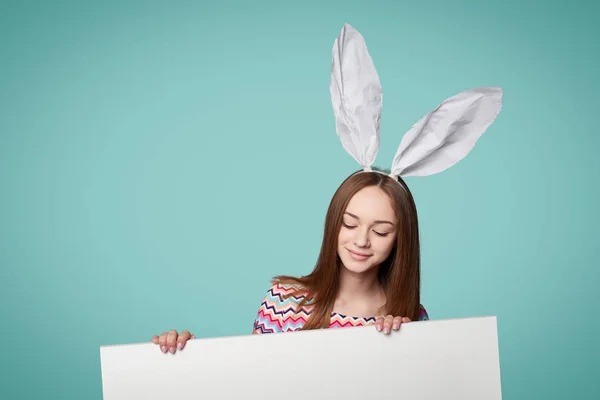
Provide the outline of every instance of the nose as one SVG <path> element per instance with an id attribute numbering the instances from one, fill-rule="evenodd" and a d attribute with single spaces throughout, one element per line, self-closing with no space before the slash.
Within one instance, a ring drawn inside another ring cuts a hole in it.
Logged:
<path id="1" fill-rule="evenodd" d="M 368 247 L 370 243 L 369 240 L 368 229 L 356 229 L 355 233 L 356 232 L 354 240 L 354 244 L 358 247 L 365 248 L 363 247 Z"/>

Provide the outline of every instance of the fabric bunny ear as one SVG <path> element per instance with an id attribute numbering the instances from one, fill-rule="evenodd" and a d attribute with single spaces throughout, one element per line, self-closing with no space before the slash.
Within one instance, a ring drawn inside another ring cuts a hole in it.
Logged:
<path id="1" fill-rule="evenodd" d="M 425 176 L 442 172 L 455 164 L 465 157 L 473 148 L 476 142 L 485 131 L 495 120 L 502 107 L 502 89 L 495 87 L 481 87 L 465 91 L 447 99 L 434 110 L 417 122 L 404 136 L 393 160 L 391 172 L 392 176 Z"/>
<path id="2" fill-rule="evenodd" d="M 345 24 L 334 44 L 332 52 L 332 58 L 330 90 L 336 125 L 336 131 L 345 150 L 366 170 L 371 170 L 379 149 L 380 123 L 382 108 L 382 89 L 378 75 L 363 38 L 351 25 Z"/>

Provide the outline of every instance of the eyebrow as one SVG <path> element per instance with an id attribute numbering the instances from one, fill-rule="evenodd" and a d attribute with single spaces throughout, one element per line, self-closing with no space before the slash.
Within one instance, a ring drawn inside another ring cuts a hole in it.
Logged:
<path id="1" fill-rule="evenodd" d="M 376 224 L 389 224 L 393 226 L 395 226 L 395 224 L 389 221 L 383 220 L 377 220 L 373 222 Z M 358 220 L 360 220 L 359 217 L 351 213 L 347 212 L 343 213 L 349 216 Z"/>

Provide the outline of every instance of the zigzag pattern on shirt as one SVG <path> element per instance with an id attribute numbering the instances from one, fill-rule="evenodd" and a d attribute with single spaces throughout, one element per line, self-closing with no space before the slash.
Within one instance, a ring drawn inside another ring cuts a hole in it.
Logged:
<path id="1" fill-rule="evenodd" d="M 362 326 L 372 324 L 375 322 L 375 318 L 350 317 L 346 316 L 336 313 L 332 313 L 330 323 L 330 328 L 341 328 L 357 326 Z"/>
<path id="2" fill-rule="evenodd" d="M 254 324 L 254 333 L 261 334 L 266 333 L 287 332 L 300 330 L 306 323 L 310 315 L 312 308 L 309 304 L 299 308 L 300 302 L 305 298 L 305 294 L 298 294 L 295 286 L 275 283 L 269 289 L 258 311 Z M 332 313 L 329 328 L 340 328 L 369 325 L 375 322 L 375 318 L 366 318 L 346 316 L 336 313 Z M 426 310 L 421 305 L 421 310 L 419 320 L 429 320 Z"/>
<path id="3" fill-rule="evenodd" d="M 268 291 L 260 307 L 254 326 L 254 330 L 258 333 L 268 333 L 299 330 L 307 321 L 310 314 L 310 306 L 298 307 L 300 302 L 304 299 L 305 295 L 294 295 L 295 288 L 291 286 L 275 283 Z"/>

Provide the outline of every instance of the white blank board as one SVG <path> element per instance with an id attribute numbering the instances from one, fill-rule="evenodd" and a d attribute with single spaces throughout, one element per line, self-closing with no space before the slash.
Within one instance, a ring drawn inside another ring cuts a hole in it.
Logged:
<path id="1" fill-rule="evenodd" d="M 400 331 L 385 335 L 371 326 L 191 340 L 182 352 L 164 354 L 153 343 L 107 346 L 101 347 L 101 363 L 103 400 L 168 399 L 186 400 L 191 399 L 252 399 L 317 400 L 324 399 L 501 400 L 501 388 L 496 317 L 477 317 L 473 318 L 412 322 L 401 326 Z"/>

